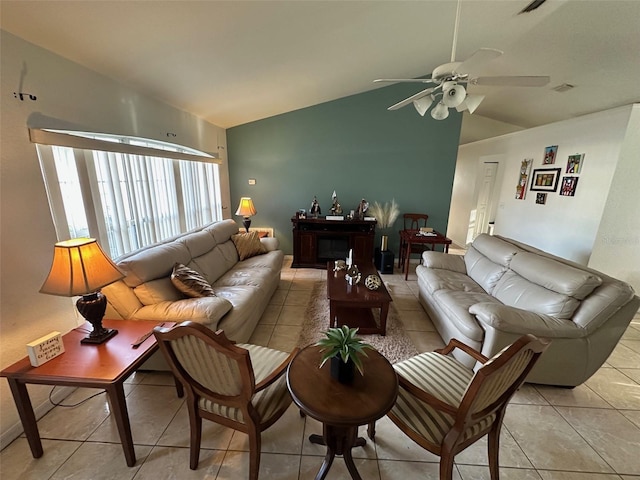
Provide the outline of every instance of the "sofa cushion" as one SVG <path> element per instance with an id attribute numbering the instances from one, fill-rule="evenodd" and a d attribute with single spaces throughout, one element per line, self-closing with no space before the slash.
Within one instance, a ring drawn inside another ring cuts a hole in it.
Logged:
<path id="1" fill-rule="evenodd" d="M 139 300 L 144 305 L 150 305 L 164 301 L 176 301 L 184 298 L 182 292 L 178 290 L 172 282 L 170 277 L 163 278 L 147 282 L 135 287 L 133 291 Z"/>
<path id="2" fill-rule="evenodd" d="M 201 297 L 216 296 L 211 286 L 201 274 L 194 270 L 180 263 L 176 263 L 171 276 L 171 281 L 176 288 L 187 296 L 196 298 Z"/>
<path id="3" fill-rule="evenodd" d="M 523 252 L 516 255 L 509 267 L 521 276 L 532 282 L 549 290 L 579 299 L 583 299 L 602 283 L 602 279 L 593 273 L 564 264 L 558 261 L 528 252 Z"/>
<path id="4" fill-rule="evenodd" d="M 520 248 L 500 238 L 486 234 L 480 234 L 473 242 L 471 246 L 494 263 L 504 266 L 509 266 L 512 260 L 516 254 L 522 251 Z"/>
<path id="5" fill-rule="evenodd" d="M 510 270 L 504 274 L 495 289 L 493 295 L 505 305 L 511 306 L 541 314 L 550 315 L 562 319 L 570 319 L 576 309 L 579 305 L 579 301 L 572 297 L 545 288 L 532 282 Z"/>
<path id="6" fill-rule="evenodd" d="M 491 294 L 495 286 L 507 269 L 507 267 L 493 262 L 477 250 L 471 245 L 467 251 L 464 257 L 468 276 L 470 277 L 483 288 L 485 292 Z"/>
<path id="7" fill-rule="evenodd" d="M 436 269 L 420 266 L 416 266 L 416 272 L 420 286 L 426 288 L 428 293 L 432 294 L 436 291 L 441 289 L 458 290 L 467 292 L 471 291 L 481 293 L 485 293 L 483 289 L 476 282 L 466 275 L 456 271 Z"/>
<path id="8" fill-rule="evenodd" d="M 439 307 L 462 334 L 474 341 L 483 342 L 484 331 L 474 316 L 469 312 L 469 308 L 473 305 L 480 302 L 488 302 L 499 303 L 496 299 L 486 293 L 457 291 L 451 290 L 439 290 L 433 293 L 433 298 Z"/>
<path id="9" fill-rule="evenodd" d="M 239 260 L 241 261 L 251 257 L 265 253 L 266 251 L 259 239 L 257 231 L 250 232 L 232 235 L 231 238 L 237 250 L 239 256 Z"/>
<path id="10" fill-rule="evenodd" d="M 186 247 L 182 244 L 171 242 L 150 247 L 122 259 L 119 259 L 117 263 L 118 267 L 125 275 L 124 282 L 130 287 L 135 287 L 145 282 L 165 277 L 169 277 L 176 262 L 185 264 L 189 263 L 191 257 Z"/>

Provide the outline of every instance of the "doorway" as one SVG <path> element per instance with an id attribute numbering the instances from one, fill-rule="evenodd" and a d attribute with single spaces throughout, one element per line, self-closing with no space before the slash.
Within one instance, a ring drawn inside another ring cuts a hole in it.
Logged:
<path id="1" fill-rule="evenodd" d="M 494 158 L 489 159 L 485 157 L 483 161 L 481 157 L 482 165 L 482 173 L 480 177 L 480 181 L 477 187 L 478 194 L 476 208 L 471 211 L 467 236 L 467 243 L 472 242 L 476 237 L 482 233 L 489 233 L 490 227 L 495 210 L 495 205 L 499 196 L 499 192 L 495 188 L 499 162 Z"/>

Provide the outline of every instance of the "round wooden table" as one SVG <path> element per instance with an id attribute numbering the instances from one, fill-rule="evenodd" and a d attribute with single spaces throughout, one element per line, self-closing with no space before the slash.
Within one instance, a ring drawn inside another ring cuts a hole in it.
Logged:
<path id="1" fill-rule="evenodd" d="M 358 426 L 368 424 L 368 435 L 373 441 L 375 434 L 375 421 L 384 416 L 394 405 L 398 391 L 398 380 L 395 371 L 387 359 L 375 350 L 367 350 L 368 357 L 363 357 L 364 377 L 357 370 L 352 384 L 342 384 L 331 377 L 329 360 L 320 370 L 321 352 L 318 346 L 309 346 L 300 351 L 290 364 L 287 371 L 287 384 L 293 400 L 300 410 L 323 424 L 323 435 L 310 435 L 309 441 L 327 446 L 327 452 L 319 471 L 315 478 L 321 480 L 325 478 L 336 455 L 342 455 L 353 480 L 362 480 L 352 459 L 351 449 L 356 446 L 364 446 L 367 440 L 357 437 Z"/>

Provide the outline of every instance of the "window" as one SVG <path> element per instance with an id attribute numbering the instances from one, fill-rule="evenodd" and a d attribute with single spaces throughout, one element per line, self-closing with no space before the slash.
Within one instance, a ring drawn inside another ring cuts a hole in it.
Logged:
<path id="1" fill-rule="evenodd" d="M 219 169 L 218 161 L 210 155 L 177 145 L 142 139 L 75 132 L 30 130 L 31 138 L 36 143 L 53 217 L 59 240 L 85 236 L 96 238 L 114 259 L 127 253 L 185 232 L 222 218 Z"/>

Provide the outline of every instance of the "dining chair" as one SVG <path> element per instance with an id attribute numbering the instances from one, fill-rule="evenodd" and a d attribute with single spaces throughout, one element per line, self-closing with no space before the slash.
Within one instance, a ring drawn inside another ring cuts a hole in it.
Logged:
<path id="1" fill-rule="evenodd" d="M 190 468 L 194 470 L 198 467 L 203 418 L 248 434 L 250 457 L 249 476 L 251 480 L 258 480 L 261 445 L 261 433 L 276 422 L 288 408 L 292 401 L 286 385 L 286 368 L 299 349 L 295 349 L 291 354 L 256 345 L 237 344 L 227 338 L 222 330 L 214 332 L 204 325 L 188 321 L 169 329 L 155 327 L 154 334 L 158 341 L 159 346 L 173 373 L 185 389 L 190 423 Z"/>
<path id="2" fill-rule="evenodd" d="M 403 216 L 403 226 L 404 230 L 418 230 L 422 227 L 427 227 L 428 214 L 416 213 L 405 213 Z M 400 236 L 400 245 L 398 263 L 398 267 L 400 269 L 401 263 L 404 259 L 406 254 L 405 249 L 407 248 L 407 244 L 403 240 L 402 236 Z M 428 244 L 417 244 L 411 244 L 411 254 L 417 254 L 421 255 L 423 251 L 430 249 Z"/>
<path id="3" fill-rule="evenodd" d="M 525 380 L 527 375 L 549 343 L 532 335 L 524 335 L 489 359 L 477 351 L 453 338 L 443 349 L 417 355 L 394 365 L 399 378 L 400 389 L 396 404 L 388 414 L 389 418 L 412 440 L 433 454 L 440 456 L 440 480 L 452 480 L 454 456 L 484 436 L 488 434 L 488 456 L 491 480 L 499 480 L 499 442 L 500 432 L 508 402 Z M 475 372 L 450 355 L 456 347 L 482 364 Z"/>

